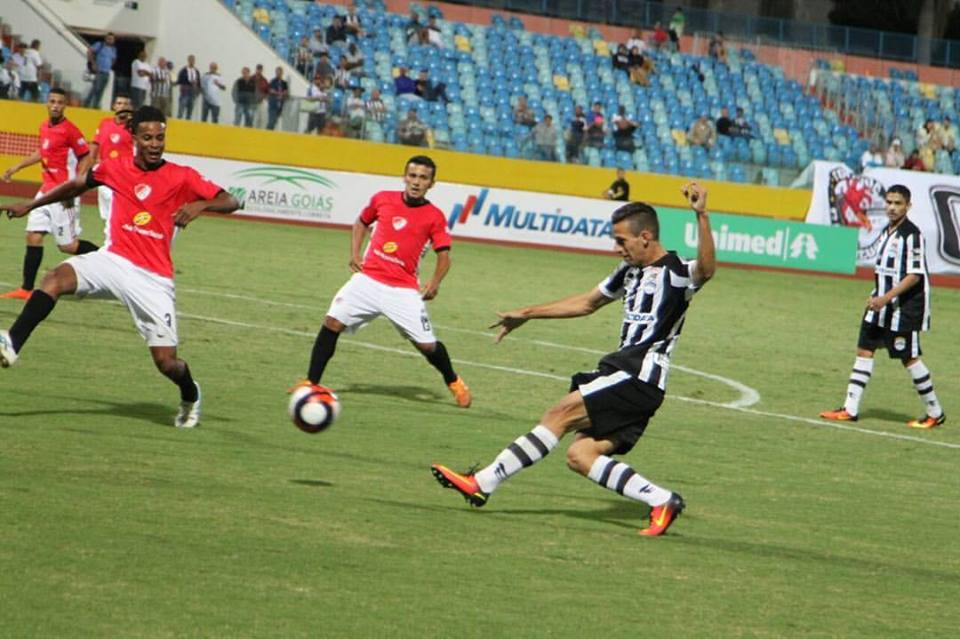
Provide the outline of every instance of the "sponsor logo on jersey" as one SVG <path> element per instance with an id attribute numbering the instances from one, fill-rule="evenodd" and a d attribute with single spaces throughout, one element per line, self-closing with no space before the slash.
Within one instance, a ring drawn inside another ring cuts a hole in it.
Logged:
<path id="1" fill-rule="evenodd" d="M 110 151 L 109 156 L 112 160 L 113 159 L 117 158 L 119 154 L 117 150 L 115 149 L 114 149 Z"/>
<path id="2" fill-rule="evenodd" d="M 391 241 L 386 243 L 382 246 L 384 252 L 390 254 L 395 253 L 398 249 L 397 243 Z"/>
<path id="3" fill-rule="evenodd" d="M 392 225 L 395 230 L 398 231 L 402 230 L 407 224 L 407 220 L 404 218 L 399 216 L 395 216 L 392 220 Z"/>
<path id="4" fill-rule="evenodd" d="M 137 226 L 144 226 L 150 223 L 152 219 L 152 215 L 146 211 L 139 211 L 133 218 L 133 223 Z"/>
<path id="5" fill-rule="evenodd" d="M 146 184 L 137 184 L 134 188 L 134 193 L 139 200 L 143 201 L 148 198 L 152 191 L 151 187 Z"/>

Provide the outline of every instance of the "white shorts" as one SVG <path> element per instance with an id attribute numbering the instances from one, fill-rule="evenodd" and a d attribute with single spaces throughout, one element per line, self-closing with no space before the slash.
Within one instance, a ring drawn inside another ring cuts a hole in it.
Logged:
<path id="1" fill-rule="evenodd" d="M 116 299 L 123 303 L 130 312 L 138 331 L 149 346 L 176 346 L 178 342 L 174 281 L 138 267 L 125 258 L 104 250 L 71 257 L 65 263 L 70 264 L 77 276 L 76 296 L 106 299 Z"/>
<path id="2" fill-rule="evenodd" d="M 79 202 L 75 202 L 73 208 L 65 208 L 62 203 L 54 203 L 35 209 L 29 213 L 27 221 L 26 232 L 48 233 L 54 237 L 58 246 L 67 246 L 78 239 L 82 231 L 79 220 Z M 39 198 L 43 193 L 38 193 L 35 198 Z"/>
<path id="3" fill-rule="evenodd" d="M 385 316 L 401 334 L 411 341 L 419 343 L 432 343 L 436 341 L 425 305 L 418 290 L 387 285 L 379 282 L 361 273 L 356 273 L 335 295 L 327 314 L 345 325 L 349 332 L 354 332 L 381 315 Z"/>

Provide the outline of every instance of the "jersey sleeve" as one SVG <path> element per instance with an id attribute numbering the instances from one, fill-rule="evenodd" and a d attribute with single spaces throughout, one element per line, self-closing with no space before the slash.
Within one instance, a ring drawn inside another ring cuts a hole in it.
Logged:
<path id="1" fill-rule="evenodd" d="M 366 207 L 361 212 L 359 218 L 364 224 L 368 226 L 376 222 L 379 216 L 379 194 L 375 194 L 370 200 Z"/>
<path id="2" fill-rule="evenodd" d="M 104 185 L 114 189 L 111 171 L 112 167 L 115 166 L 115 162 L 104 162 L 100 161 L 88 171 L 86 183 L 88 187 L 93 188 Z"/>
<path id="3" fill-rule="evenodd" d="M 76 157 L 79 158 L 87 155 L 90 151 L 89 146 L 78 128 L 74 127 L 71 132 L 70 141 L 70 147 L 73 151 Z"/>
<path id="4" fill-rule="evenodd" d="M 603 295 L 611 299 L 617 299 L 623 296 L 624 292 L 624 284 L 626 275 L 630 268 L 629 264 L 622 262 L 609 276 L 599 283 L 598 288 Z"/>
<path id="5" fill-rule="evenodd" d="M 670 269 L 669 285 L 675 288 L 687 290 L 687 299 L 700 289 L 693 281 L 693 273 L 697 264 L 697 259 L 688 261 L 679 260 L 679 266 L 675 269 Z"/>
<path id="6" fill-rule="evenodd" d="M 224 189 L 215 183 L 201 175 L 198 171 L 189 167 L 186 167 L 185 183 L 187 192 L 190 196 L 191 201 L 206 200 L 213 199 Z"/>
<path id="7" fill-rule="evenodd" d="M 431 226 L 430 237 L 431 244 L 434 251 L 449 250 L 452 243 L 452 239 L 448 231 L 445 219 L 441 213 L 437 211 L 433 225 Z"/>
<path id="8" fill-rule="evenodd" d="M 925 241 L 923 237 L 920 233 L 913 233 L 906 238 L 907 246 L 907 255 L 906 274 L 926 275 L 927 271 L 925 257 Z"/>

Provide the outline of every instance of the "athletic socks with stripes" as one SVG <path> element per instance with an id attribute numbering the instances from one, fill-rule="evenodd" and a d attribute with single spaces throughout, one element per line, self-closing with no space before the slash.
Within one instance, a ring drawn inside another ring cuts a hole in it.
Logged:
<path id="1" fill-rule="evenodd" d="M 927 415 L 936 418 L 940 417 L 944 412 L 935 394 L 930 373 L 922 361 L 918 360 L 912 365 L 906 368 L 910 374 L 915 388 L 926 407 Z"/>
<path id="2" fill-rule="evenodd" d="M 869 381 L 872 374 L 875 359 L 871 358 L 857 357 L 850 376 L 844 408 L 850 414 L 856 416 L 859 412 L 859 404 L 866 386 Z"/>
<path id="3" fill-rule="evenodd" d="M 654 484 L 634 471 L 630 466 L 606 456 L 602 455 L 595 460 L 587 477 L 601 486 L 618 493 L 623 496 L 633 500 L 643 502 L 652 507 L 660 506 L 667 502 L 671 496 L 671 492 Z"/>
<path id="4" fill-rule="evenodd" d="M 499 485 L 503 481 L 544 458 L 558 443 L 558 439 L 549 429 L 542 425 L 537 425 L 533 430 L 517 439 L 500 453 L 492 463 L 475 474 L 475 478 L 481 490 L 486 493 L 492 493 Z"/>

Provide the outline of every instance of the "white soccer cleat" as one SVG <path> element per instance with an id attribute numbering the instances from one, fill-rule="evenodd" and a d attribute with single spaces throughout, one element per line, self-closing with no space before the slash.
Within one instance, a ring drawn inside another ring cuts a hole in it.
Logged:
<path id="1" fill-rule="evenodd" d="M 5 368 L 12 366 L 17 361 L 18 355 L 13 346 L 9 332 L 5 330 L 0 331 L 0 367 Z"/>
<path id="2" fill-rule="evenodd" d="M 202 396 L 200 387 L 198 383 L 194 382 L 196 387 L 198 396 L 196 402 L 191 402 L 181 401 L 177 416 L 175 418 L 174 426 L 177 428 L 194 428 L 198 426 L 200 421 Z"/>

